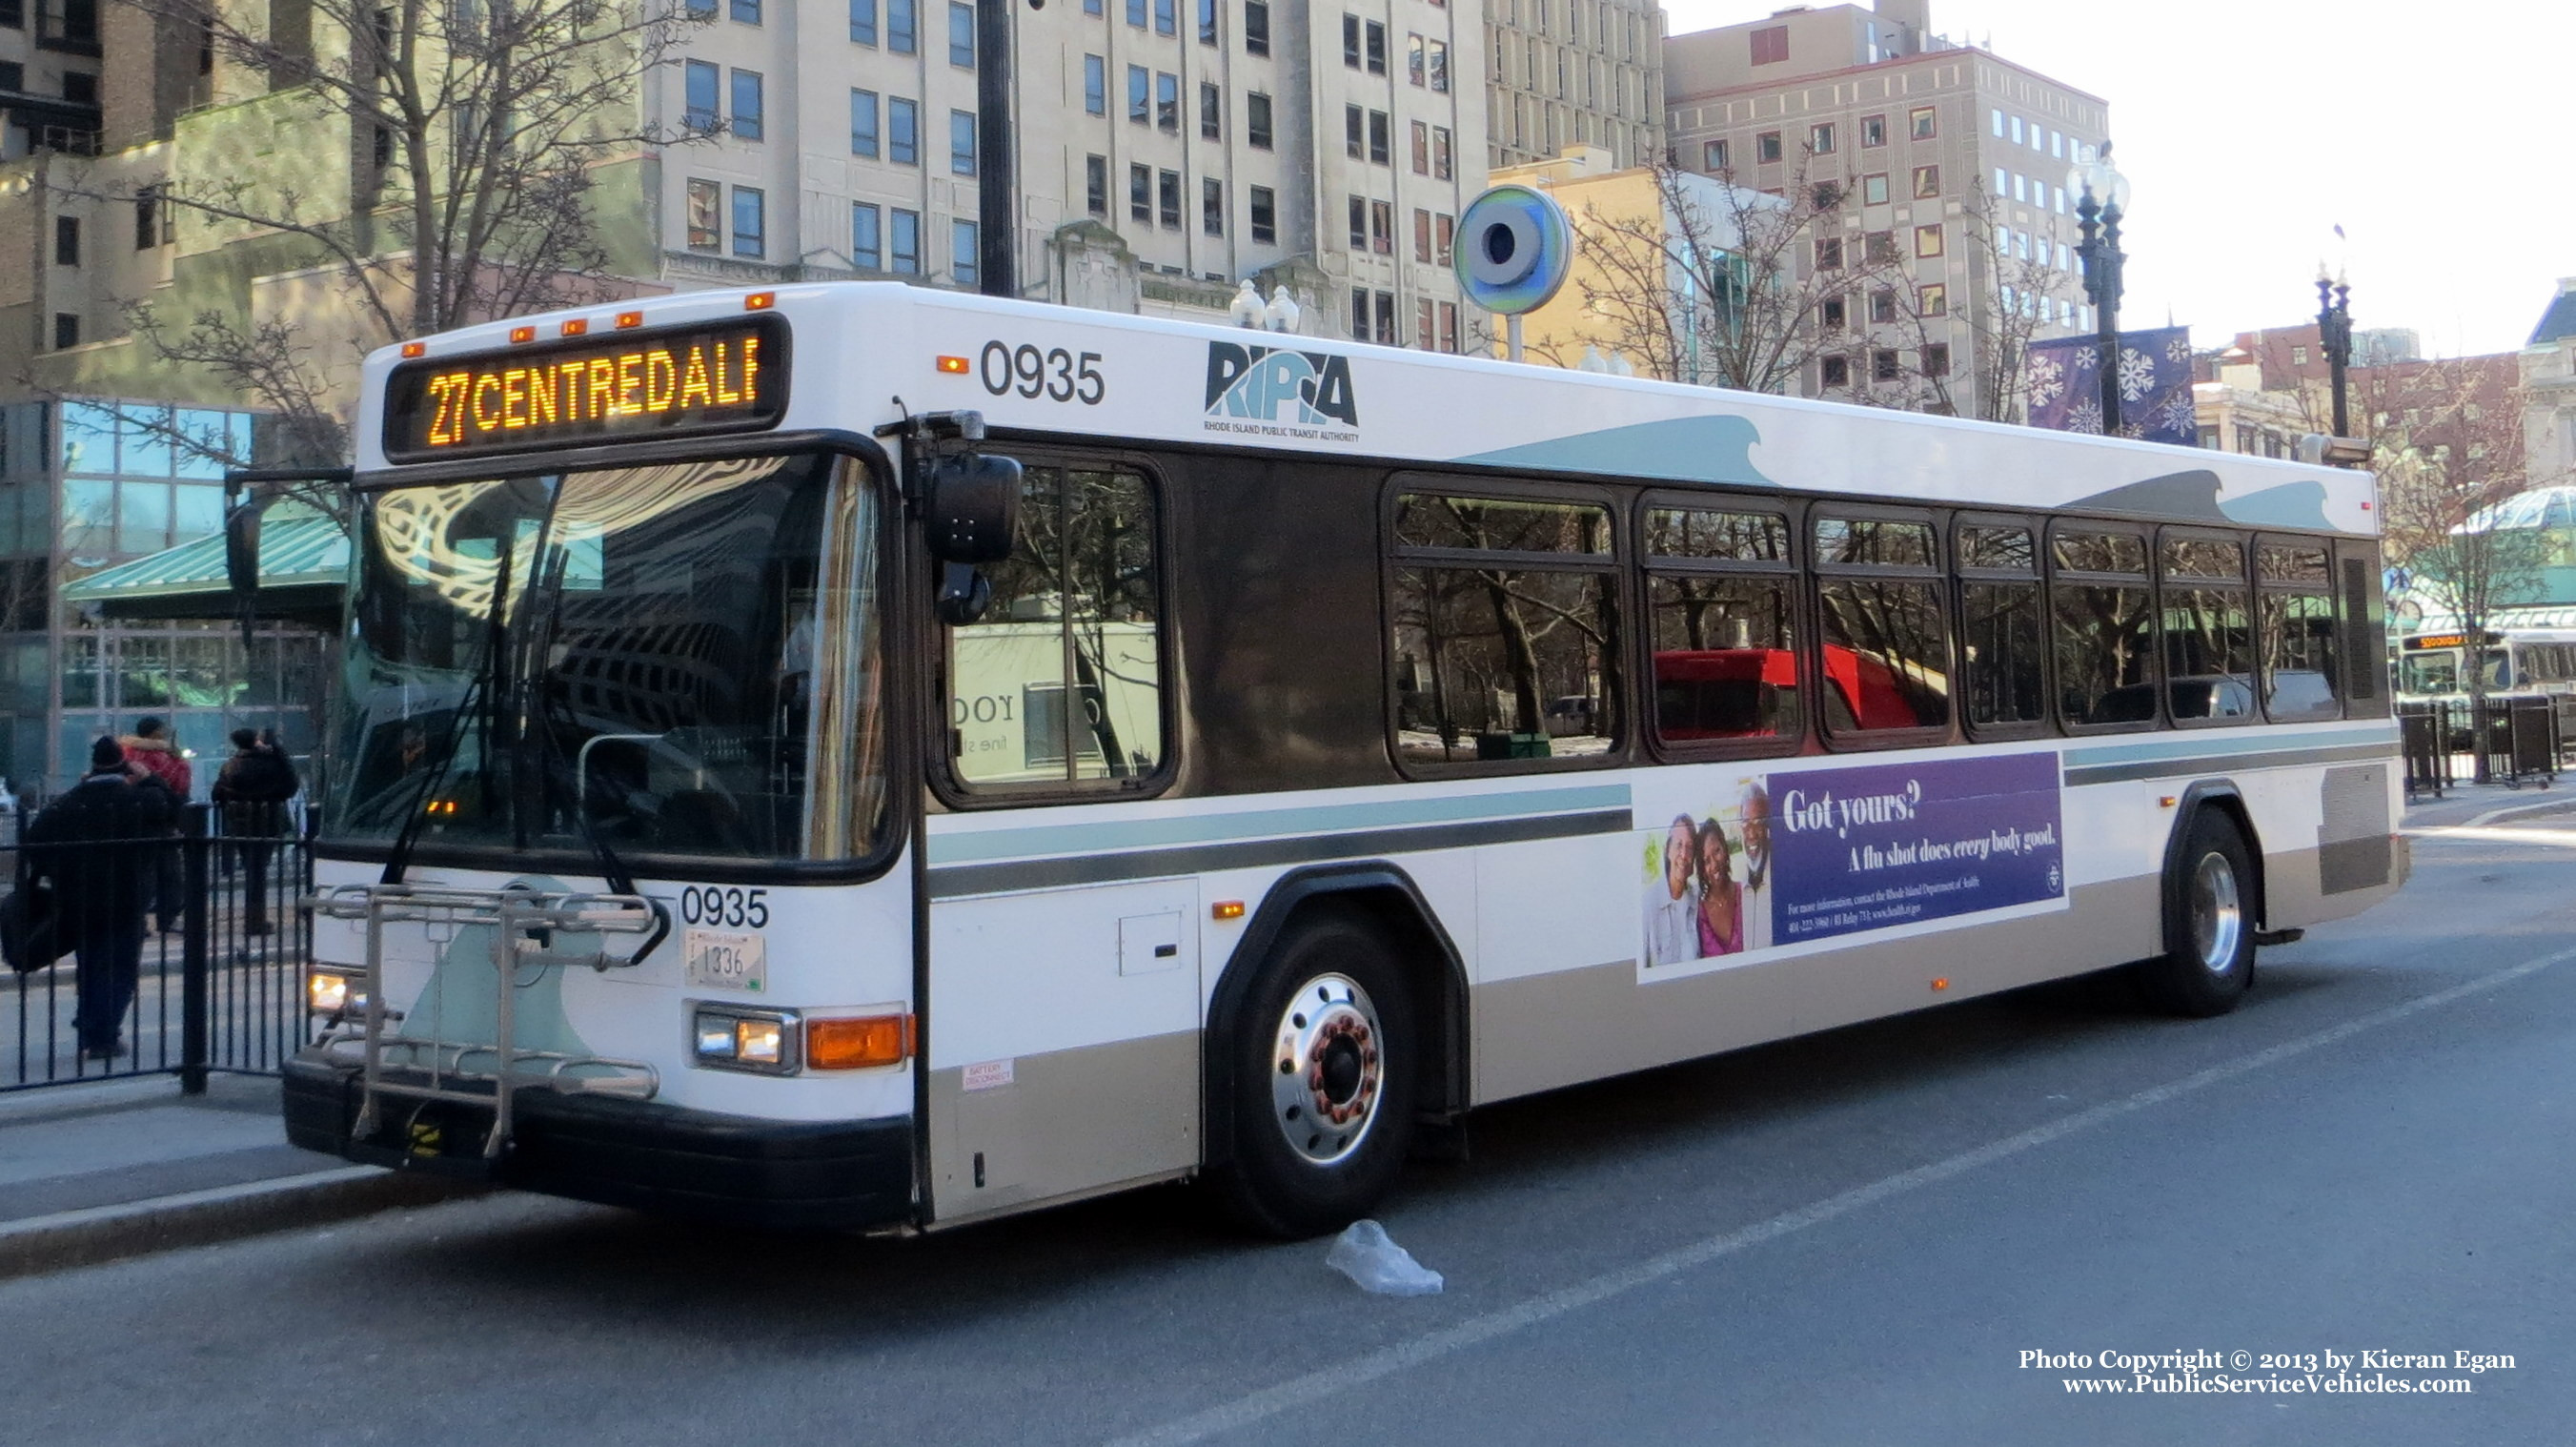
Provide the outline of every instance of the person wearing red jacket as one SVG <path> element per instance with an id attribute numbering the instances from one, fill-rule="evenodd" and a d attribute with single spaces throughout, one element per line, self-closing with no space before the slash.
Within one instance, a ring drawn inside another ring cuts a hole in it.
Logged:
<path id="1" fill-rule="evenodd" d="M 138 719 L 134 733 L 118 739 L 126 760 L 165 785 L 175 803 L 183 805 L 189 800 L 192 783 L 192 766 L 167 733 L 165 721 L 154 715 Z M 179 850 L 175 845 L 154 852 L 151 895 L 161 932 L 176 932 L 181 926 L 183 880 Z M 177 839 L 176 830 L 170 830 L 167 837 Z"/>

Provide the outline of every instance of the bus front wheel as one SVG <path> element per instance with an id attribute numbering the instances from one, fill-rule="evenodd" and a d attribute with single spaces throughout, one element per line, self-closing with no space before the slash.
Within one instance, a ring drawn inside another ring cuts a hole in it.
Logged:
<path id="1" fill-rule="evenodd" d="M 2137 978 L 2151 1002 L 2161 1009 L 2186 1016 L 2211 1017 L 2232 1011 L 2250 986 L 2255 960 L 2255 896 L 2250 851 L 2236 823 L 2220 809 L 2204 808 L 2197 812 L 2164 886 L 2166 953 L 2143 963 Z"/>
<path id="2" fill-rule="evenodd" d="M 1351 914 L 1315 910 L 1291 922 L 1249 985 L 1233 1041 L 1230 1099 L 1214 1103 L 1231 1118 L 1232 1157 L 1210 1173 L 1210 1182 L 1228 1213 L 1251 1230 L 1291 1239 L 1335 1231 L 1366 1214 L 1390 1188 L 1405 1159 L 1415 1105 L 1418 1062 L 1411 991 L 1403 966 L 1382 936 Z"/>

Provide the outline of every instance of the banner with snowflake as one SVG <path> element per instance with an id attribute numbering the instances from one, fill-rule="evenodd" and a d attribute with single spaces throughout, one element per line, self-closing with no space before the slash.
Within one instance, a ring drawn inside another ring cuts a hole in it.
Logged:
<path id="1" fill-rule="evenodd" d="M 2192 355 L 2187 327 L 2121 333 L 2119 341 L 2118 378 L 2122 437 L 2192 446 L 2198 441 L 2192 390 Z M 2103 417 L 2099 376 L 2100 348 L 2096 338 L 2078 336 L 2029 343 L 2025 377 L 2027 425 L 2071 432 L 2101 433 Z"/>

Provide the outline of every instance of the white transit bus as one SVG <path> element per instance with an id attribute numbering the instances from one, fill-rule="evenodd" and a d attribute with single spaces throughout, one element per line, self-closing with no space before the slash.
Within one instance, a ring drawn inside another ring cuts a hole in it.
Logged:
<path id="1" fill-rule="evenodd" d="M 314 1004 L 330 1024 L 288 1072 L 290 1137 L 325 1152 L 650 1209 L 792 1226 L 924 1229 L 1195 1175 L 1254 1228 L 1295 1235 L 1340 1227 L 1387 1191 L 1413 1139 L 1487 1102 L 2123 964 L 2157 1003 L 2193 1015 L 2228 1010 L 2253 980 L 2257 946 L 2385 899 L 2404 878 L 2371 478 L 2358 472 L 1323 340 L 1083 312 L 877 283 L 690 294 L 493 323 L 371 357 L 358 437 L 355 571 L 319 851 Z"/>

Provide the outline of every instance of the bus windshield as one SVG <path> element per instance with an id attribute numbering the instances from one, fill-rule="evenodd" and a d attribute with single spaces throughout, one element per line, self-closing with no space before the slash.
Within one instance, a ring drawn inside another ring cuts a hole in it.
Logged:
<path id="1" fill-rule="evenodd" d="M 861 468 L 826 457 L 773 457 L 512 476 L 396 489 L 361 497 L 356 524 L 361 554 L 334 733 L 341 761 L 326 799 L 325 835 L 349 843 L 393 843 L 411 817 L 421 846 L 787 860 L 865 857 L 889 827 L 873 494 Z"/>
<path id="2" fill-rule="evenodd" d="M 2456 648 L 2407 653 L 2400 661 L 2399 693 L 2418 695 L 2441 695 L 2463 692 L 2464 688 L 2459 676 L 2460 654 Z"/>

